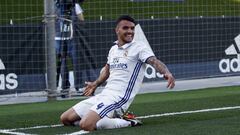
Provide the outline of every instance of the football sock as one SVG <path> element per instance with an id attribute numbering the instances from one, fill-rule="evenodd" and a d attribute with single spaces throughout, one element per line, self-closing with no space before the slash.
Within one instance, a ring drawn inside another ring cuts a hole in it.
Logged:
<path id="1" fill-rule="evenodd" d="M 97 129 L 108 129 L 121 128 L 131 126 L 131 122 L 127 121 L 123 119 L 117 118 L 111 118 L 105 117 L 103 118 L 97 122 L 96 127 L 97 125 Z"/>
<path id="2" fill-rule="evenodd" d="M 79 123 L 80 125 L 80 120 L 76 121 L 72 124 L 75 126 L 80 126 Z"/>

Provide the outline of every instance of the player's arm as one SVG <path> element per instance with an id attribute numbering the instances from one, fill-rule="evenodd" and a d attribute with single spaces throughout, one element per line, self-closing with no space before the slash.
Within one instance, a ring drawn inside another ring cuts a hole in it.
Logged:
<path id="1" fill-rule="evenodd" d="M 175 85 L 175 79 L 172 74 L 168 69 L 166 65 L 154 56 L 150 57 L 149 57 L 146 62 L 147 63 L 154 67 L 158 72 L 164 75 L 164 77 L 168 82 L 167 88 L 171 88 L 170 89 L 174 87 Z"/>
<path id="2" fill-rule="evenodd" d="M 90 96 L 91 95 L 95 92 L 96 88 L 105 82 L 108 78 L 110 73 L 109 70 L 109 66 L 110 65 L 106 64 L 101 71 L 99 76 L 98 79 L 93 82 L 85 82 L 87 86 L 86 87 L 84 91 L 84 95 L 86 96 Z"/>

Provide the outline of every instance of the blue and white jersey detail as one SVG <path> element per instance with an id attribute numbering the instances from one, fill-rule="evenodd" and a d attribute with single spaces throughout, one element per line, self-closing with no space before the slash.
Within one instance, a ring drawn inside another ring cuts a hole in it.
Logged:
<path id="1" fill-rule="evenodd" d="M 118 47 L 118 45 L 115 45 L 110 49 L 108 57 L 108 63 L 110 67 L 110 75 L 107 81 L 107 85 L 103 91 L 103 93 L 110 93 L 114 95 L 119 97 L 119 100 L 105 108 L 99 115 L 103 117 L 109 112 L 116 109 L 121 108 L 125 108 L 127 109 L 133 100 L 135 96 L 138 92 L 142 83 L 146 66 L 145 62 L 149 57 L 154 56 L 154 54 L 151 49 L 143 43 L 141 42 L 137 42 L 133 41 L 130 43 L 128 43 L 122 46 L 123 47 Z"/>
<path id="2" fill-rule="evenodd" d="M 115 58 L 114 57 L 113 62 L 111 62 L 109 66 L 110 66 L 110 69 L 117 69 L 122 70 L 126 70 L 128 67 L 127 63 L 123 63 L 119 62 L 121 58 Z"/>
<path id="3" fill-rule="evenodd" d="M 104 117 L 108 113 L 113 110 L 115 110 L 122 107 L 122 106 L 128 102 L 129 102 L 130 97 L 132 92 L 133 92 L 133 88 L 136 82 L 136 80 L 138 76 L 140 70 L 143 63 L 140 60 L 136 65 L 134 69 L 133 74 L 132 73 L 131 78 L 129 82 L 126 91 L 125 89 L 125 93 L 124 95 L 119 102 L 118 102 L 114 104 L 112 104 L 107 107 L 102 111 L 101 111 L 99 115 L 101 116 L 99 117 Z"/>

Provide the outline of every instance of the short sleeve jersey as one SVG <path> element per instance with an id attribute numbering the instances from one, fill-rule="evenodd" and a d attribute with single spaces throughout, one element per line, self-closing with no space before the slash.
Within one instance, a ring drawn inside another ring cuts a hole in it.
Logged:
<path id="1" fill-rule="evenodd" d="M 112 47 L 109 52 L 107 64 L 109 65 L 110 69 L 110 75 L 107 81 L 106 89 L 110 89 L 117 93 L 122 99 L 127 101 L 133 99 L 138 92 L 142 83 L 143 80 L 146 67 L 146 61 L 149 57 L 154 56 L 154 54 L 149 46 L 145 45 L 143 42 L 138 42 L 134 41 L 125 44 L 119 48 L 117 44 L 113 46 Z"/>

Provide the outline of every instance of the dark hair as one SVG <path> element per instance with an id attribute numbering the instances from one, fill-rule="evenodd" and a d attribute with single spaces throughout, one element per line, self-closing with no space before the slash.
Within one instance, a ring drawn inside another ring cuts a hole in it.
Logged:
<path id="1" fill-rule="evenodd" d="M 119 17 L 116 22 L 116 25 L 118 25 L 120 21 L 121 22 L 122 20 L 126 20 L 131 22 L 135 24 L 136 25 L 137 24 L 135 20 L 135 19 L 128 15 L 123 15 Z"/>
<path id="2" fill-rule="evenodd" d="M 85 1 L 83 0 L 74 0 L 78 3 L 83 3 Z"/>

